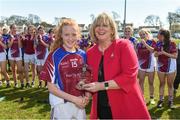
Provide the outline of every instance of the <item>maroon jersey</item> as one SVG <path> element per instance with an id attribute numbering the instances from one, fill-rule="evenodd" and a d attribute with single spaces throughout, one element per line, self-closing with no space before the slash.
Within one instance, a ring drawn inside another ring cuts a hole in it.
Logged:
<path id="1" fill-rule="evenodd" d="M 36 50 L 37 54 L 36 55 L 37 59 L 45 59 L 46 56 L 48 52 L 48 48 L 46 47 L 39 41 L 37 45 Z M 42 39 L 46 44 L 50 44 L 50 41 L 48 36 L 47 35 L 43 35 L 42 38 Z M 41 39 L 39 35 L 37 39 Z"/>
<path id="2" fill-rule="evenodd" d="M 172 64 L 172 58 L 169 57 L 165 55 L 159 55 L 158 58 L 157 67 L 158 65 L 158 70 L 162 72 L 169 72 L 170 67 L 172 67 L 171 62 Z M 170 45 L 168 53 L 172 53 L 170 54 L 175 53 L 177 52 L 176 45 L 174 42 L 170 42 Z M 160 41 L 158 41 L 156 45 L 155 51 L 156 50 L 158 52 L 162 50 L 163 46 L 163 43 Z"/>
<path id="3" fill-rule="evenodd" d="M 72 95 L 79 96 L 85 95 L 83 90 L 78 90 L 77 87 L 76 87 L 81 77 L 82 71 L 82 65 L 85 64 L 86 60 L 86 56 L 85 52 L 81 50 L 77 50 L 76 52 L 72 53 L 70 53 L 66 51 L 62 48 L 60 48 L 55 51 L 55 52 L 49 54 L 42 71 L 41 70 L 40 79 L 43 80 L 48 81 L 52 83 L 57 84 L 60 88 L 62 90 Z M 87 77 L 90 78 L 91 78 L 91 76 Z"/>
<path id="4" fill-rule="evenodd" d="M 151 63 L 154 58 L 153 57 L 152 53 L 151 53 L 141 42 L 137 44 L 137 53 L 139 64 L 142 69 L 146 69 L 150 68 Z M 153 40 L 147 40 L 146 43 L 150 46 L 154 48 L 155 48 L 156 44 L 157 43 Z"/>
<path id="5" fill-rule="evenodd" d="M 31 37 L 31 35 L 27 35 L 26 34 L 25 39 L 23 42 L 24 53 L 29 54 L 34 54 L 35 53 L 34 46 L 35 37 Z"/>
<path id="6" fill-rule="evenodd" d="M 12 39 L 14 39 L 12 46 L 10 48 L 10 52 L 12 57 L 20 57 L 20 52 L 18 42 L 19 38 L 18 40 L 18 35 L 16 34 L 17 35 L 13 35 Z"/>

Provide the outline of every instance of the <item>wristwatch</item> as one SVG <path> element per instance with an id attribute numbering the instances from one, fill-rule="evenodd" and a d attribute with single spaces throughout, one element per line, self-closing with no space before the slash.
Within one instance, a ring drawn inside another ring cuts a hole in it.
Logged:
<path id="1" fill-rule="evenodd" d="M 105 90 L 108 90 L 109 88 L 109 83 L 107 82 L 104 83 Z"/>

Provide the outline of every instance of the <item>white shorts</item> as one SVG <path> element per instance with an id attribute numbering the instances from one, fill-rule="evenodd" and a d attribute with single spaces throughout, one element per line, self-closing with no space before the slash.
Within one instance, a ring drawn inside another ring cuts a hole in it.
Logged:
<path id="1" fill-rule="evenodd" d="M 24 62 L 26 63 L 30 63 L 35 64 L 35 54 L 28 54 L 24 53 Z"/>
<path id="2" fill-rule="evenodd" d="M 177 68 L 177 66 L 176 59 L 172 59 L 171 57 L 171 62 L 169 66 L 169 71 L 164 73 L 168 74 L 172 74 L 170 73 L 176 72 Z M 158 65 L 157 64 L 157 68 L 156 68 L 158 72 L 162 72 L 158 69 Z"/>
<path id="3" fill-rule="evenodd" d="M 47 51 L 44 59 L 38 59 L 37 56 L 36 56 L 36 62 L 35 63 L 36 65 L 43 66 L 48 56 L 49 53 L 48 50 Z M 36 55 L 36 54 L 35 54 Z"/>
<path id="4" fill-rule="evenodd" d="M 140 67 L 141 63 L 139 60 L 139 70 L 147 72 L 154 72 L 156 67 L 156 57 L 155 59 L 154 54 L 153 52 L 150 59 L 151 59 L 150 67 L 146 69 L 143 69 Z"/>
<path id="5" fill-rule="evenodd" d="M 43 66 L 45 62 L 45 59 L 36 59 L 36 60 L 35 64 L 41 66 Z"/>
<path id="6" fill-rule="evenodd" d="M 55 106 L 51 108 L 51 118 L 49 119 L 53 120 L 66 119 L 70 120 L 71 119 L 77 119 L 81 120 L 83 119 L 85 120 L 86 118 L 86 114 L 85 109 L 81 109 L 77 107 L 74 103 L 68 102 L 64 103 L 61 103 L 57 105 L 55 105 Z"/>
<path id="7" fill-rule="evenodd" d="M 144 69 L 141 68 L 139 64 L 139 70 L 147 72 L 154 72 L 156 67 L 156 59 L 153 55 L 152 57 L 151 60 L 152 58 L 150 68 Z"/>
<path id="8" fill-rule="evenodd" d="M 7 60 L 6 57 L 6 53 L 5 52 L 1 52 L 0 55 L 0 62 L 6 61 Z"/>
<path id="9" fill-rule="evenodd" d="M 20 53 L 19 57 L 12 57 L 11 54 L 11 50 L 7 51 L 10 52 L 8 54 L 8 58 L 9 60 L 18 61 L 22 60 L 22 51 L 20 47 L 19 49 L 19 55 Z"/>

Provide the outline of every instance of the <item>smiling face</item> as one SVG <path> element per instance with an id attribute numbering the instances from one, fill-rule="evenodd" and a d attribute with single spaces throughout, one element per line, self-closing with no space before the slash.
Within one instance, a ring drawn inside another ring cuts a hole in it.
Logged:
<path id="1" fill-rule="evenodd" d="M 28 32 L 30 35 L 34 35 L 35 31 L 35 28 L 33 26 L 29 26 L 28 28 Z"/>
<path id="2" fill-rule="evenodd" d="M 132 35 L 133 33 L 133 32 L 132 28 L 128 26 L 129 27 L 126 27 L 124 32 L 125 38 L 129 39 Z"/>
<path id="3" fill-rule="evenodd" d="M 68 26 L 64 26 L 62 29 L 62 34 L 61 35 L 63 42 L 63 46 L 65 49 L 66 50 L 70 52 L 75 51 L 75 48 L 77 43 L 78 37 L 78 33 L 76 27 L 74 26 L 66 25 Z"/>
<path id="4" fill-rule="evenodd" d="M 144 32 L 140 32 L 139 35 L 141 39 L 145 39 L 146 37 L 146 33 Z"/>
<path id="5" fill-rule="evenodd" d="M 111 29 L 110 25 L 103 23 L 99 24 L 97 24 L 95 28 L 95 34 L 99 42 L 100 40 L 100 42 L 109 41 L 107 40 L 111 41 L 112 37 L 113 32 L 112 34 L 112 27 Z"/>
<path id="6" fill-rule="evenodd" d="M 10 26 L 10 29 L 12 34 L 16 34 L 17 29 L 16 31 L 16 24 L 15 26 L 14 24 Z"/>
<path id="7" fill-rule="evenodd" d="M 112 42 L 114 39 L 115 41 L 117 37 L 118 39 L 117 28 L 115 21 L 112 19 L 113 18 L 106 13 L 102 13 L 100 14 L 99 14 L 95 20 L 93 22 L 91 26 L 90 31 L 91 40 L 96 43 L 101 42 L 110 42 L 108 41 Z"/>

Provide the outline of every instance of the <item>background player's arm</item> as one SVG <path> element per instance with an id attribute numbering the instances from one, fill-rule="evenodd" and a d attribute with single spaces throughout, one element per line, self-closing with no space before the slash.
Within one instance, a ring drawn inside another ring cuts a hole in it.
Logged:
<path id="1" fill-rule="evenodd" d="M 41 44 L 46 47 L 48 48 L 49 46 L 49 44 L 45 43 L 41 38 L 40 40 Z"/>
<path id="2" fill-rule="evenodd" d="M 2 42 L 2 37 L 0 35 L 0 45 L 5 49 L 7 49 L 7 45 Z"/>
<path id="3" fill-rule="evenodd" d="M 9 49 L 12 45 L 14 41 L 14 37 L 11 35 L 10 39 L 7 45 L 8 45 L 8 47 Z"/>
<path id="4" fill-rule="evenodd" d="M 143 45 L 151 52 L 155 51 L 154 50 L 154 48 L 148 45 L 145 40 L 142 40 Z"/>
<path id="5" fill-rule="evenodd" d="M 176 53 L 178 52 L 173 53 L 169 53 L 164 51 L 162 51 L 162 55 L 163 53 L 164 55 L 169 57 L 172 58 L 177 59 L 178 54 Z"/>

